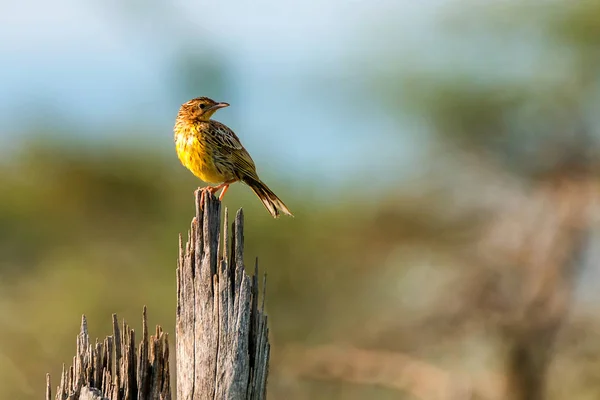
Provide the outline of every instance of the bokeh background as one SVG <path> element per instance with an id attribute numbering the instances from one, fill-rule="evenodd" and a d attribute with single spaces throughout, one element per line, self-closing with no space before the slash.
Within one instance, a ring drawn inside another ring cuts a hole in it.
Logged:
<path id="1" fill-rule="evenodd" d="M 600 395 L 600 269 L 595 213 L 599 167 L 600 2 L 590 1 L 329 0 L 179 1 L 22 0 L 0 4 L 0 399 L 37 399 L 43 396 L 47 371 L 57 381 L 62 363 L 71 363 L 81 315 L 86 313 L 92 337 L 110 334 L 110 315 L 115 312 L 139 330 L 142 306 L 148 305 L 150 325 L 159 324 L 172 334 L 175 320 L 175 275 L 178 233 L 187 231 L 194 209 L 192 192 L 200 184 L 179 164 L 174 152 L 172 128 L 179 104 L 202 94 L 232 104 L 215 116 L 237 132 L 257 163 L 260 175 L 294 212 L 297 218 L 273 220 L 247 187 L 234 184 L 223 203 L 231 209 L 245 208 L 248 264 L 257 256 L 268 275 L 268 310 L 273 348 L 269 392 L 272 399 L 597 399 Z"/>

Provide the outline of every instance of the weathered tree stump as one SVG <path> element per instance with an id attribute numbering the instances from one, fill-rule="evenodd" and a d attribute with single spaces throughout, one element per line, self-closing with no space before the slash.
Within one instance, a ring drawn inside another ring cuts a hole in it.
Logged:
<path id="1" fill-rule="evenodd" d="M 177 396 L 178 400 L 205 399 L 250 399 L 263 400 L 266 396 L 266 386 L 270 348 L 268 337 L 267 317 L 264 313 L 264 295 L 259 309 L 258 267 L 256 262 L 254 277 L 249 277 L 245 271 L 243 256 L 243 212 L 239 210 L 231 228 L 231 240 L 229 240 L 228 217 L 226 210 L 224 235 L 220 237 L 220 202 L 212 196 L 205 195 L 201 205 L 200 192 L 196 192 L 196 216 L 192 222 L 188 240 L 184 248 L 180 236 L 180 250 L 177 277 L 178 286 L 176 330 L 177 357 Z"/>
<path id="2" fill-rule="evenodd" d="M 243 212 L 238 211 L 229 236 L 227 209 L 225 213 L 224 235 L 220 237 L 220 202 L 212 196 L 206 196 L 200 205 L 200 193 L 196 192 L 196 216 L 192 221 L 189 237 L 184 249 L 180 235 L 177 275 L 176 346 L 177 374 L 177 399 L 182 400 L 224 399 L 265 400 L 270 348 L 268 337 L 267 317 L 264 312 L 264 294 L 259 308 L 258 265 L 256 261 L 254 277 L 250 277 L 245 270 L 243 258 Z M 113 334 L 102 342 L 90 343 L 85 316 L 77 340 L 77 352 L 71 367 L 63 369 L 55 400 L 171 400 L 168 344 L 167 335 L 157 326 L 156 334 L 148 339 L 146 313 L 144 307 L 142 337 L 138 352 L 135 347 L 135 332 L 124 323 L 121 330 L 113 314 Z M 46 400 L 52 400 L 50 377 L 47 375 Z"/>
<path id="3" fill-rule="evenodd" d="M 103 342 L 90 343 L 86 318 L 82 318 L 81 330 L 77 338 L 77 350 L 72 365 L 66 370 L 64 365 L 55 400 L 119 400 L 150 399 L 171 400 L 170 384 L 168 335 L 158 325 L 155 334 L 148 338 L 146 311 L 144 306 L 143 318 L 142 339 L 136 356 L 135 332 L 124 322 L 120 330 L 116 315 L 113 313 L 113 335 L 105 338 Z M 47 374 L 46 400 L 52 400 L 50 377 Z"/>

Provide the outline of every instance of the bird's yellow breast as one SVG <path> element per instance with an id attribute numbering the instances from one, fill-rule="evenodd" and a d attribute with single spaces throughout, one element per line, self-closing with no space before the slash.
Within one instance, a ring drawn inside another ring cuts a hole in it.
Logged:
<path id="1" fill-rule="evenodd" d="M 207 183 L 216 184 L 223 182 L 229 178 L 224 176 L 216 168 L 214 163 L 213 150 L 207 142 L 197 130 L 192 126 L 186 127 L 182 126 L 175 127 L 175 140 L 176 150 L 181 163 L 193 173 L 198 178 Z"/>

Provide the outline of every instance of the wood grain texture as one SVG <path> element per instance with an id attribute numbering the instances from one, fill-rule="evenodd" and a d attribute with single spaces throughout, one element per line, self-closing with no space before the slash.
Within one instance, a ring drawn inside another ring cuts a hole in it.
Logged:
<path id="1" fill-rule="evenodd" d="M 72 366 L 65 370 L 64 364 L 55 400 L 171 400 L 170 384 L 168 336 L 158 325 L 154 334 L 148 339 L 146 310 L 144 306 L 142 339 L 139 348 L 139 352 L 135 352 L 135 332 L 123 321 L 122 329 L 118 327 L 117 316 L 113 314 L 113 335 L 107 337 L 101 342 L 90 343 L 86 319 L 83 315 L 80 333 L 77 337 L 77 347 Z M 52 399 L 50 376 L 47 375 L 46 400 Z"/>
<path id="2" fill-rule="evenodd" d="M 225 224 L 223 237 L 220 236 L 220 221 L 221 203 L 212 196 L 205 195 L 202 205 L 200 192 L 196 192 L 196 216 L 192 221 L 187 242 L 184 247 L 180 236 L 180 249 L 177 273 L 177 305 L 176 328 L 177 358 L 177 398 L 181 400 L 222 399 L 265 399 L 270 347 L 268 339 L 267 319 L 264 310 L 264 296 L 259 305 L 258 265 L 254 269 L 254 277 L 250 277 L 245 270 L 243 255 L 243 212 L 239 210 L 231 227 L 231 236 L 227 225 L 228 217 L 225 209 Z"/>

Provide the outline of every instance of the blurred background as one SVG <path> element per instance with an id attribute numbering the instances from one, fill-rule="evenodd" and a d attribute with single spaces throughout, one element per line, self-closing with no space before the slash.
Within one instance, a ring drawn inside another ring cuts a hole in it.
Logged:
<path id="1" fill-rule="evenodd" d="M 50 371 L 56 386 L 62 364 L 72 362 L 81 315 L 86 313 L 92 337 L 110 335 L 112 312 L 139 330 L 143 304 L 148 306 L 149 320 L 173 335 L 175 318 L 175 275 L 178 233 L 187 231 L 194 212 L 193 191 L 201 184 L 176 160 L 171 127 L 180 104 L 201 94 L 232 104 L 215 117 L 235 130 L 255 160 L 261 176 L 297 216 L 274 221 L 246 186 L 233 185 L 223 203 L 232 210 L 243 207 L 246 214 L 246 255 L 249 266 L 256 255 L 268 276 L 267 308 L 271 325 L 272 352 L 269 399 L 597 399 L 600 395 L 600 272 L 595 210 L 599 170 L 600 1 L 537 1 L 348 0 L 171 2 L 167 1 L 27 0 L 0 4 L 0 399 L 37 399 L 44 395 L 45 374 Z"/>

